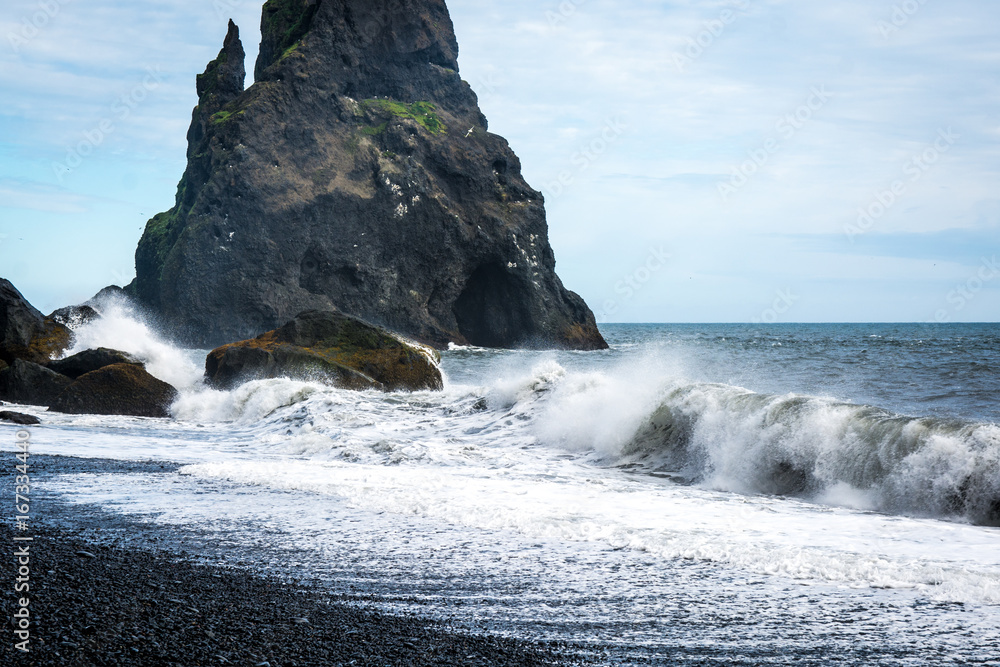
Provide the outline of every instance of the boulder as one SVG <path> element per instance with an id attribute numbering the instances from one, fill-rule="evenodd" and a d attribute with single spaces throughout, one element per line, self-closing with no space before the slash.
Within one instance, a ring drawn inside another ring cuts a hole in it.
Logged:
<path id="1" fill-rule="evenodd" d="M 17 358 L 7 369 L 0 372 L 0 400 L 25 405 L 51 406 L 61 392 L 73 383 L 71 379 L 40 365 Z"/>
<path id="2" fill-rule="evenodd" d="M 100 318 L 100 314 L 93 308 L 87 305 L 79 305 L 62 308 L 53 312 L 48 318 L 71 329 L 79 327 L 94 321 Z"/>
<path id="3" fill-rule="evenodd" d="M 51 407 L 53 411 L 70 414 L 118 415 L 159 418 L 170 418 L 170 407 L 179 395 L 176 389 L 152 376 L 140 365 L 129 363 L 108 366 L 81 376 L 61 393 Z"/>
<path id="4" fill-rule="evenodd" d="M 606 349 L 593 314 L 581 297 L 565 288 L 556 272 L 556 257 L 550 244 L 543 195 L 525 180 L 519 159 L 504 138 L 490 132 L 474 91 L 459 75 L 458 44 L 445 0 L 270 0 L 263 6 L 262 35 L 254 85 L 244 91 L 244 52 L 237 27 L 231 22 L 221 52 L 197 79 L 198 101 L 188 135 L 188 163 L 171 209 L 150 219 L 136 251 L 136 280 L 126 288 L 188 344 L 200 348 L 257 336 L 308 310 L 339 310 L 444 350 L 450 342 L 488 347 Z"/>
<path id="5" fill-rule="evenodd" d="M 444 382 L 438 364 L 440 357 L 434 350 L 406 340 L 386 330 L 338 312 L 309 311 L 301 314 L 283 327 L 254 339 L 223 346 L 211 352 L 206 360 L 206 377 L 212 386 L 226 390 L 246 381 L 281 377 L 326 383 L 338 387 L 357 390 L 376 389 L 387 391 L 441 390 Z"/>
<path id="6" fill-rule="evenodd" d="M 132 364 L 143 365 L 140 361 L 127 353 L 106 348 L 99 348 L 84 351 L 67 358 L 49 363 L 48 368 L 74 380 L 88 373 L 116 364 Z"/>
<path id="7" fill-rule="evenodd" d="M 5 421 L 20 425 L 30 426 L 31 425 L 38 425 L 42 422 L 36 417 L 21 413 L 5 411 L 0 411 L 0 421 Z"/>
<path id="8" fill-rule="evenodd" d="M 30 304 L 9 281 L 0 278 L 0 359 L 9 364 L 18 358 L 38 364 L 44 364 L 70 346 L 72 336 L 70 329 L 50 318 L 46 318 Z"/>

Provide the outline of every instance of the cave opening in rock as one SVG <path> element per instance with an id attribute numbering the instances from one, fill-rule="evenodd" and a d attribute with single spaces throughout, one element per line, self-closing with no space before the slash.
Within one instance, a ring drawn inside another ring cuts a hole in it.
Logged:
<path id="1" fill-rule="evenodd" d="M 454 311 L 460 332 L 470 344 L 481 347 L 510 348 L 527 341 L 532 335 L 531 325 L 532 319 L 525 299 L 526 295 L 525 285 L 498 264 L 487 264 L 476 269 L 470 277 L 464 290 L 454 305 Z"/>

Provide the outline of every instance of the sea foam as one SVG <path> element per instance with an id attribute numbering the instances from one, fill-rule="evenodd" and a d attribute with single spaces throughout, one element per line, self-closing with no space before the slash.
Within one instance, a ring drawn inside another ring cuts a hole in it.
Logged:
<path id="1" fill-rule="evenodd" d="M 145 363 L 147 372 L 182 391 L 194 389 L 202 386 L 204 373 L 204 352 L 186 350 L 174 345 L 155 331 L 140 311 L 124 297 L 111 295 L 102 297 L 93 305 L 102 317 L 76 327 L 73 347 L 63 355 L 68 356 L 90 349 L 103 347 L 127 352 Z"/>

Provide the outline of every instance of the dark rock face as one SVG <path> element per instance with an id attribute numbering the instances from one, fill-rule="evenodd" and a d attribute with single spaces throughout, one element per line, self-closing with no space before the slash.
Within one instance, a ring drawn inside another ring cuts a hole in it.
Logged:
<path id="1" fill-rule="evenodd" d="M 39 364 L 46 364 L 53 355 L 60 353 L 70 345 L 71 333 L 68 328 L 52 319 L 43 317 L 21 294 L 9 281 L 0 278 L 0 359 L 10 365 L 15 359 L 22 359 Z"/>
<path id="2" fill-rule="evenodd" d="M 252 337 L 281 325 L 303 310 L 340 310 L 442 348 L 450 342 L 498 347 L 606 348 L 591 312 L 579 296 L 566 290 L 555 273 L 542 196 L 523 180 L 519 160 L 502 137 L 489 133 L 475 94 L 457 73 L 458 45 L 444 0 L 268 0 L 263 9 L 261 53 L 256 66 L 257 83 L 243 91 L 243 48 L 232 23 L 223 50 L 198 79 L 199 102 L 189 134 L 189 162 L 172 209 L 150 220 L 136 253 L 137 279 L 128 289 L 191 343 L 203 346 Z"/>
<path id="3" fill-rule="evenodd" d="M 13 362 L 8 369 L 0 372 L 0 399 L 8 402 L 29 405 L 51 406 L 56 400 L 60 393 L 72 383 L 71 379 L 42 366 L 19 358 Z"/>
<path id="4" fill-rule="evenodd" d="M 51 406 L 51 410 L 68 414 L 119 415 L 158 418 L 170 417 L 169 409 L 178 396 L 178 390 L 147 373 L 142 366 L 134 364 L 115 364 L 86 374 L 70 384 L 58 397 Z"/>
<path id="5" fill-rule="evenodd" d="M 20 425 L 24 425 L 28 426 L 33 425 L 38 425 L 42 422 L 37 418 L 33 416 L 15 412 L 4 411 L 0 411 L 0 421 L 4 421 Z"/>
<path id="6" fill-rule="evenodd" d="M 52 370 L 75 380 L 88 373 L 116 364 L 132 364 L 143 365 L 139 361 L 127 353 L 106 348 L 99 348 L 82 352 L 62 360 L 53 361 L 47 366 Z"/>
<path id="7" fill-rule="evenodd" d="M 211 352 L 206 361 L 206 376 L 213 387 L 228 389 L 250 380 L 284 377 L 303 380 L 324 382 L 339 387 L 358 390 L 377 389 L 388 391 L 441 390 L 444 381 L 437 365 L 437 354 L 431 350 L 411 344 L 385 330 L 340 313 L 311 311 L 302 314 L 281 328 L 254 339 L 224 346 Z"/>
<path id="8" fill-rule="evenodd" d="M 43 320 L 42 316 L 20 293 L 8 280 L 0 280 L 0 344 L 3 350 L 0 354 L 12 349 L 28 347 L 40 326 Z M 8 351 L 2 358 L 9 362 L 15 358 Z"/>

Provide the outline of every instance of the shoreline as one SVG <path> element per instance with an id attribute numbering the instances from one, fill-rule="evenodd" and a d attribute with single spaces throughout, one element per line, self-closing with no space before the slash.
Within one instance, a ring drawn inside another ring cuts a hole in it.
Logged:
<path id="1" fill-rule="evenodd" d="M 283 667 L 307 665 L 467 665 L 528 666 L 589 664 L 576 647 L 540 644 L 506 637 L 467 633 L 443 623 L 415 616 L 385 614 L 337 599 L 330 592 L 292 578 L 285 581 L 265 573 L 266 564 L 245 569 L 200 562 L 199 554 L 186 551 L 182 535 L 167 528 L 139 522 L 89 506 L 74 506 L 44 491 L 45 478 L 62 473 L 170 472 L 179 466 L 162 462 L 128 462 L 41 455 L 31 455 L 33 524 L 25 535 L 31 535 L 30 611 L 31 623 L 30 654 L 15 650 L 11 632 L 2 652 L 12 656 L 10 665 L 147 665 L 151 666 L 252 665 Z M 5 558 L 3 600 L 12 613 L 16 606 L 14 559 Z M 13 474 L 4 474 L 0 483 L 4 498 L 13 498 Z M 4 544 L 13 545 L 14 529 L 9 521 L 0 530 Z M 225 547 L 215 547 L 210 560 L 224 554 Z"/>

